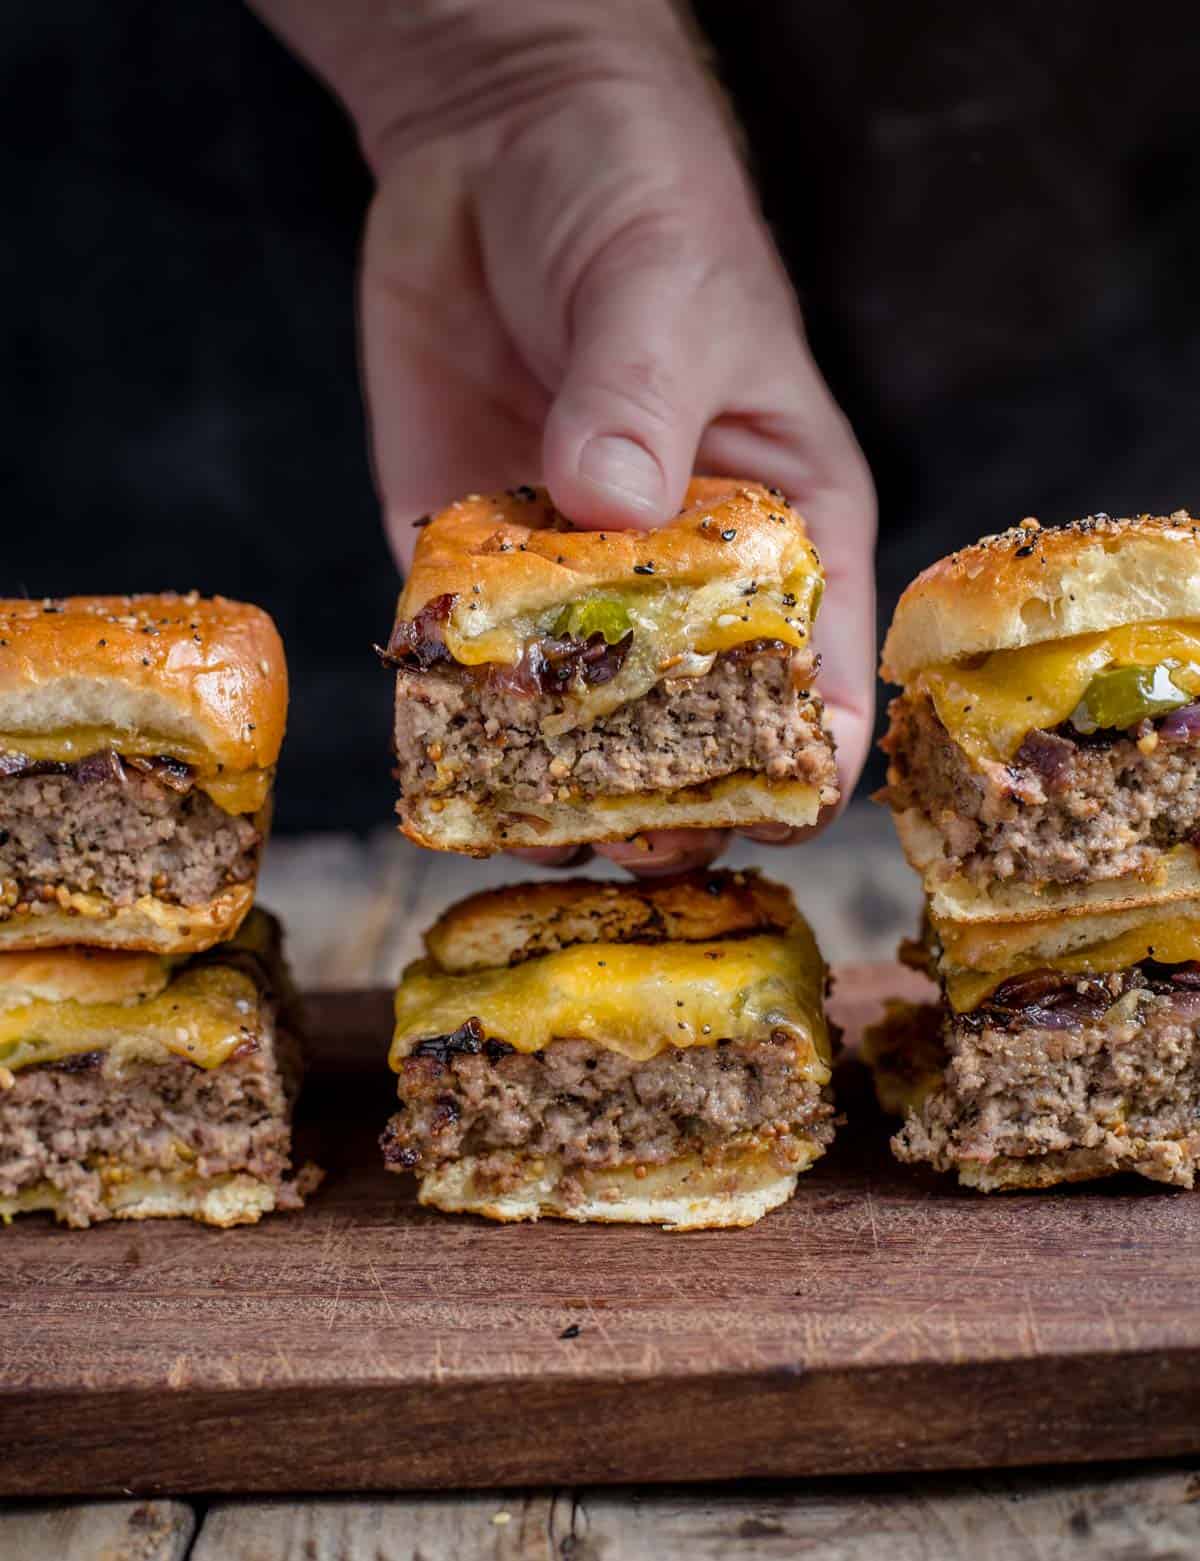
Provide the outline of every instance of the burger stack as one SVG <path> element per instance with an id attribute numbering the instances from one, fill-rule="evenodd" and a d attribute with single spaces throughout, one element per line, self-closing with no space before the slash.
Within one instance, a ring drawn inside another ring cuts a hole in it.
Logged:
<path id="1" fill-rule="evenodd" d="M 257 608 L 194 594 L 0 601 L 0 1218 L 41 1209 L 76 1227 L 115 1217 L 184 1216 L 221 1226 L 255 1221 L 270 1209 L 298 1206 L 315 1173 L 291 1177 L 291 1114 L 301 1072 L 277 923 L 252 906 L 286 716 L 287 678 L 282 646 L 271 619 Z"/>
<path id="2" fill-rule="evenodd" d="M 424 521 L 385 657 L 397 672 L 395 739 L 401 829 L 424 847 L 483 856 L 514 847 L 583 848 L 652 831 L 811 823 L 838 798 L 833 749 L 818 691 L 811 635 L 824 577 L 803 523 L 781 494 L 749 482 L 694 480 L 678 517 L 655 532 L 581 531 L 532 486 L 493 497 L 474 496 Z M 391 1057 L 399 1101 L 381 1141 L 388 1167 L 416 1174 L 423 1203 L 503 1220 L 539 1218 L 651 1222 L 679 1229 L 749 1224 L 783 1201 L 832 1139 L 831 1050 L 823 1009 L 825 966 L 788 892 L 749 873 L 706 872 L 621 884 L 580 879 L 523 884 L 471 897 L 443 915 L 399 984 Z"/>
<path id="3" fill-rule="evenodd" d="M 1052 530 L 1031 521 L 944 558 L 921 574 L 902 596 L 883 650 L 883 675 L 903 688 L 889 709 L 887 800 L 909 860 L 923 878 L 926 910 L 921 939 L 909 953 L 941 986 L 936 1005 L 895 1005 L 867 1043 L 882 1102 L 905 1117 L 892 1146 L 901 1160 L 926 1162 L 979 1189 L 1042 1187 L 1126 1171 L 1190 1188 L 1200 1159 L 1200 617 L 1200 529 L 1186 513 L 1117 521 L 1101 514 Z"/>

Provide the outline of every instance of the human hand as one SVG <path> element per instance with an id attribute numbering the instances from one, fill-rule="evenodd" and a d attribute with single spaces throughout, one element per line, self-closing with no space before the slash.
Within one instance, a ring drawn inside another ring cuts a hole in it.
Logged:
<path id="1" fill-rule="evenodd" d="M 651 527 L 676 513 L 692 469 L 745 476 L 782 489 L 807 519 L 829 579 L 817 640 L 825 655 L 819 684 L 837 743 L 843 796 L 850 794 L 870 743 L 874 680 L 873 491 L 865 461 L 808 352 L 796 303 L 737 156 L 721 107 L 671 6 L 663 0 L 529 0 L 414 0 L 391 7 L 350 0 L 332 19 L 317 0 L 262 0 L 259 7 L 334 83 L 352 110 L 379 183 L 367 226 L 361 277 L 361 332 L 376 474 L 390 537 L 403 566 L 412 558 L 413 519 L 466 491 L 495 491 L 542 478 L 558 508 L 584 528 Z M 712 860 L 726 840 L 719 831 L 672 831 L 595 849 L 639 873 L 675 871 Z M 766 825 L 754 838 L 790 842 L 797 833 Z M 562 861 L 569 853 L 524 852 L 538 861 Z"/>

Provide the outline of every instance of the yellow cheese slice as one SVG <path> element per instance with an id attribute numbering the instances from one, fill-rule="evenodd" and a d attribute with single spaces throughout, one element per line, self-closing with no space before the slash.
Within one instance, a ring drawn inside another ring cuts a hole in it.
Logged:
<path id="1" fill-rule="evenodd" d="M 220 952 L 195 958 L 105 950 L 64 949 L 0 954 L 0 1069 L 12 1071 L 100 1050 L 139 1059 L 181 1057 L 208 1071 L 219 1067 L 245 1047 L 254 1046 L 265 1025 L 264 999 L 254 976 L 235 958 L 224 964 Z M 270 967 L 278 938 L 271 919 L 255 909 L 226 948 L 233 954 L 253 954 Z M 287 987 L 279 975 L 271 976 L 274 985 Z"/>
<path id="2" fill-rule="evenodd" d="M 707 669 L 703 659 L 755 640 L 773 639 L 797 649 L 807 646 L 823 589 L 823 579 L 815 562 L 794 571 L 782 585 L 720 580 L 692 590 L 678 585 L 595 594 L 618 595 L 630 618 L 634 638 L 620 670 L 612 681 L 566 694 L 562 711 L 544 719 L 542 730 L 548 738 L 597 720 L 626 703 L 642 697 L 666 676 L 686 676 L 689 660 L 695 676 Z M 466 665 L 518 661 L 531 639 L 549 632 L 562 609 L 577 603 L 565 600 L 541 621 L 518 617 L 509 624 L 474 636 L 453 612 L 445 628 L 446 645 L 454 659 Z"/>
<path id="3" fill-rule="evenodd" d="M 274 778 L 274 770 L 261 768 L 235 773 L 224 772 L 216 775 L 198 775 L 196 783 L 222 811 L 233 816 L 257 814 L 264 806 L 270 795 Z"/>
<path id="4" fill-rule="evenodd" d="M 507 968 L 453 975 L 443 973 L 428 959 L 407 968 L 396 995 L 396 1027 L 389 1060 L 394 1070 L 421 1040 L 452 1034 L 471 1018 L 479 1020 L 487 1037 L 501 1040 L 523 1053 L 537 1052 L 559 1038 L 580 1038 L 640 1062 L 671 1049 L 760 1037 L 779 1027 L 795 1035 L 801 1047 L 801 1073 L 823 1084 L 828 1080 L 831 1051 L 823 1011 L 824 967 L 808 928 L 799 923 L 785 935 L 760 935 L 701 943 L 581 944 Z"/>
<path id="5" fill-rule="evenodd" d="M 591 596 L 619 599 L 629 612 L 636 643 L 657 666 L 687 652 L 716 653 L 756 639 L 778 639 L 797 648 L 806 644 L 820 599 L 822 579 L 815 565 L 797 570 L 781 585 L 767 585 L 752 581 L 721 581 L 692 591 L 677 585 L 640 591 L 619 590 L 590 592 Z M 454 611 L 444 629 L 446 645 L 454 659 L 463 665 L 518 662 L 528 641 L 549 632 L 563 609 L 588 601 L 588 596 L 564 601 L 541 621 L 523 617 L 474 635 L 471 631 L 469 610 Z"/>
<path id="6" fill-rule="evenodd" d="M 944 975 L 944 984 L 952 1007 L 959 1012 L 968 1012 L 977 1007 L 1007 978 L 1036 969 L 1051 969 L 1068 974 L 1099 974 L 1125 969 L 1148 958 L 1170 965 L 1200 959 L 1200 920 L 1177 917 L 1165 917 L 1064 955 L 1043 957 L 1012 965 L 1000 971 L 955 970 Z"/>
<path id="7" fill-rule="evenodd" d="M 1096 673 L 1111 667 L 1157 665 L 1169 661 L 1180 663 L 1171 680 L 1190 693 L 1200 693 L 1200 625 L 1183 621 L 1130 625 L 1103 632 L 993 653 L 974 664 L 956 663 L 926 668 L 913 686 L 928 693 L 947 732 L 974 763 L 1010 760 L 1030 730 L 1055 728 L 1070 717 Z"/>
<path id="8" fill-rule="evenodd" d="M 59 1061 L 74 1055 L 123 1048 L 140 1057 L 162 1052 L 181 1057 L 208 1071 L 220 1067 L 241 1047 L 255 1044 L 261 1025 L 260 996 L 253 978 L 242 970 L 220 965 L 203 965 L 185 968 L 161 993 L 136 1003 L 91 1003 L 39 1000 L 0 1013 L 0 1066 L 14 1072 L 31 1065 Z"/>
<path id="9" fill-rule="evenodd" d="M 214 768 L 203 752 L 181 739 L 150 733 L 131 733 L 96 727 L 78 727 L 51 734 L 0 733 L 0 751 L 18 753 L 32 760 L 74 764 L 96 753 L 111 751 L 123 756 L 145 758 L 170 757 L 188 765 L 196 772 L 195 782 L 224 812 L 234 815 L 257 813 L 264 805 L 270 793 L 274 777 L 273 767 L 234 772 Z"/>

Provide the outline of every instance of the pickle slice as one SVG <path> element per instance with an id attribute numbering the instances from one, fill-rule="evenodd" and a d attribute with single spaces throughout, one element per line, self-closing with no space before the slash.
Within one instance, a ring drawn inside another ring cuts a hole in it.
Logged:
<path id="1" fill-rule="evenodd" d="M 629 612 L 620 600 L 606 597 L 592 597 L 569 605 L 563 609 L 554 625 L 553 632 L 555 636 L 587 640 L 597 633 L 601 633 L 608 645 L 616 644 L 630 631 L 632 624 Z"/>
<path id="2" fill-rule="evenodd" d="M 1172 665 L 1162 664 L 1155 666 L 1133 666 L 1108 669 L 1097 674 L 1088 686 L 1082 699 L 1068 720 L 1084 736 L 1100 730 L 1127 730 L 1143 720 L 1167 713 L 1191 702 L 1193 696 L 1178 686 L 1172 679 Z"/>

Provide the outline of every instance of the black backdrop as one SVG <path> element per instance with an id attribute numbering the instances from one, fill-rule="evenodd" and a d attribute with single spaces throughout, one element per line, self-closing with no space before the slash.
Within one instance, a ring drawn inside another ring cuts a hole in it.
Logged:
<path id="1" fill-rule="evenodd" d="M 197 586 L 263 602 L 276 616 L 288 646 L 295 693 L 278 818 L 279 828 L 368 827 L 389 818 L 387 679 L 368 649 L 386 631 L 398 581 L 379 529 L 370 484 L 354 356 L 353 263 L 369 185 L 341 111 L 236 0 L 9 0 L 0 10 L 0 166 L 6 218 L 0 243 L 2 594 Z M 881 494 L 881 615 L 914 569 L 950 546 L 1032 512 L 1049 522 L 1099 508 L 1115 513 L 1200 503 L 1196 384 L 1200 363 L 1200 304 L 1193 278 L 1200 247 L 1200 97 L 1194 92 L 1195 42 L 1189 7 L 1011 0 L 1005 8 L 870 0 L 699 0 L 698 9 L 745 124 L 765 203 L 802 296 L 817 352 L 871 456 Z"/>

